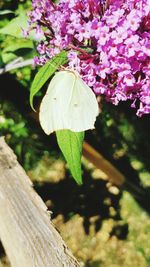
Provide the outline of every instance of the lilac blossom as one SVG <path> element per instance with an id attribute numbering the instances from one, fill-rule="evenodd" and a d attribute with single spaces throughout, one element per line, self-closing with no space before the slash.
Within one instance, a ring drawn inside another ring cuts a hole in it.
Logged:
<path id="1" fill-rule="evenodd" d="M 33 8 L 29 15 L 30 19 L 30 27 L 35 28 L 38 35 L 42 34 L 42 40 L 38 45 L 37 49 L 40 55 L 39 57 L 35 59 L 35 63 L 41 65 L 64 49 L 68 51 L 68 66 L 79 72 L 81 76 L 97 95 L 104 95 L 106 100 L 116 105 L 121 101 L 131 100 L 131 107 L 137 108 L 137 116 L 150 113 L 150 0 L 72 0 L 60 0 L 54 3 L 50 0 L 32 0 Z"/>

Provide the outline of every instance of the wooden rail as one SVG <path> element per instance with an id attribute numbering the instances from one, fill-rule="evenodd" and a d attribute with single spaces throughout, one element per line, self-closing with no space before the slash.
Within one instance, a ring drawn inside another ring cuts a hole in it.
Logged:
<path id="1" fill-rule="evenodd" d="M 80 265 L 69 250 L 50 220 L 50 216 L 44 203 L 37 193 L 33 190 L 31 181 L 30 180 L 21 166 L 19 165 L 13 152 L 4 141 L 2 137 L 0 139 L 0 238 L 8 256 L 12 267 L 77 267 Z"/>

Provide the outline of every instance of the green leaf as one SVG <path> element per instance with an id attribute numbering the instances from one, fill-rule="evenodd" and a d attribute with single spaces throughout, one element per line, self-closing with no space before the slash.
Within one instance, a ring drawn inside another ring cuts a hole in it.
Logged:
<path id="1" fill-rule="evenodd" d="M 2 54 L 1 54 L 3 62 L 5 63 L 3 64 L 6 64 L 10 62 L 16 58 L 16 55 L 13 53 L 3 53 L 3 52 L 2 50 Z"/>
<path id="2" fill-rule="evenodd" d="M 27 18 L 26 14 L 22 12 L 20 15 L 10 21 L 6 26 L 1 29 L 0 30 L 0 34 L 10 35 L 15 37 L 18 38 L 24 38 L 22 31 L 22 29 L 27 29 L 29 27 L 28 24 Z"/>
<path id="3" fill-rule="evenodd" d="M 61 131 L 57 131 L 56 133 L 58 144 L 67 162 L 69 167 L 72 174 L 72 175 L 78 184 L 82 184 L 82 177 L 81 162 L 82 146 L 84 138 L 84 132 L 73 132 L 69 130 L 59 130 Z"/>
<path id="4" fill-rule="evenodd" d="M 28 18 L 25 11 L 22 11 L 19 15 L 10 21 L 7 25 L 0 29 L 0 34 L 9 35 L 18 38 L 24 38 L 23 31 L 23 30 L 28 32 L 29 28 Z M 26 38 L 34 41 L 37 41 L 39 41 L 38 42 L 44 38 L 43 36 L 39 37 L 42 39 L 37 38 L 39 39 L 37 40 L 36 33 L 36 31 L 35 30 L 31 30 L 29 33 L 29 36 Z"/>
<path id="5" fill-rule="evenodd" d="M 67 53 L 66 51 L 62 51 L 43 66 L 41 67 L 35 77 L 31 86 L 30 93 L 30 104 L 33 110 L 33 99 L 36 93 L 39 92 L 39 91 L 48 79 L 53 75 L 60 65 L 62 65 L 66 63 L 67 61 Z"/>
<path id="6" fill-rule="evenodd" d="M 17 50 L 23 49 L 25 48 L 32 49 L 34 48 L 33 41 L 25 39 L 15 39 L 15 41 L 13 37 L 12 40 L 13 38 L 12 42 L 9 42 L 11 43 L 7 45 L 3 50 L 3 52 L 13 52 Z"/>

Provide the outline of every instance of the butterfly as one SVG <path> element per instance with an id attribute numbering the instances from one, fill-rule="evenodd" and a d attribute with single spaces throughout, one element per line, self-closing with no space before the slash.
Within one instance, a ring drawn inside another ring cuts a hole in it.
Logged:
<path id="1" fill-rule="evenodd" d="M 41 102 L 39 114 L 39 118 L 41 126 L 46 134 L 48 135 L 55 131 L 60 130 L 66 129 L 70 130 L 74 132 L 79 132 L 94 128 L 96 118 L 99 113 L 98 103 L 95 95 L 89 86 L 84 82 L 80 76 L 76 71 L 72 70 L 65 69 L 60 71 L 56 73 L 50 82 L 46 93 Z"/>

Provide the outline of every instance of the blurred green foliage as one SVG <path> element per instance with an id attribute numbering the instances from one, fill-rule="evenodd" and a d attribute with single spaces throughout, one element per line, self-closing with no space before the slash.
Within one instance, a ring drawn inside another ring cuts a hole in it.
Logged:
<path id="1" fill-rule="evenodd" d="M 39 141 L 36 143 L 38 136 L 30 128 L 26 120 L 22 115 L 17 112 L 14 106 L 11 102 L 5 101 L 4 102 L 4 103 L 0 105 L 0 133 L 5 136 L 6 140 L 13 148 L 19 159 L 19 160 L 23 165 L 26 170 L 30 169 L 37 161 L 39 157 L 39 148 L 40 150 L 40 147 L 42 152 L 42 147 Z"/>
<path id="2" fill-rule="evenodd" d="M 1 67 L 15 59 L 19 57 L 21 57 L 24 59 L 32 58 L 36 53 L 36 51 L 34 47 L 34 40 L 28 40 L 23 37 L 23 30 L 25 30 L 28 26 L 27 17 L 27 13 L 29 10 L 31 6 L 31 1 L 11 1 L 5 0 L 7 1 L 1 1 L 0 3 L 0 7 L 2 10 L 0 13 L 0 67 Z"/>

